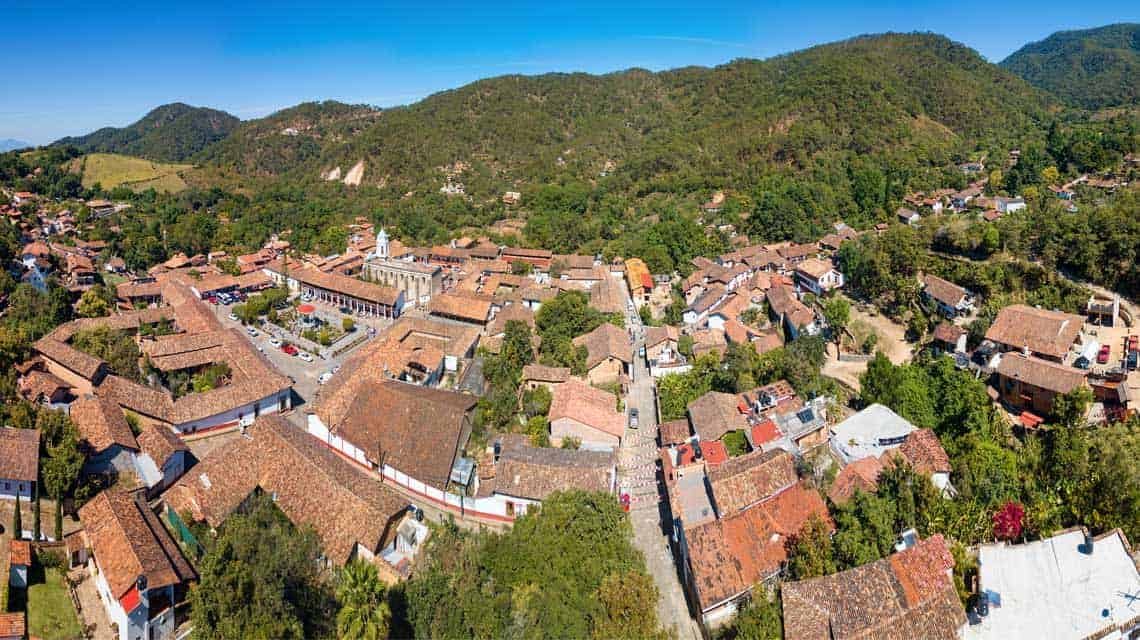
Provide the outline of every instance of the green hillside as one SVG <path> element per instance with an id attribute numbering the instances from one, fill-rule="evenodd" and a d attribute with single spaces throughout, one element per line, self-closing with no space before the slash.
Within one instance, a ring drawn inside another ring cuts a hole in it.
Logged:
<path id="1" fill-rule="evenodd" d="M 1058 32 L 1041 41 L 1026 45 L 1001 62 L 1001 66 L 1017 74 L 1033 85 L 1050 92 L 1066 103 L 1075 106 L 1094 110 L 1109 107 L 1140 105 L 1140 24 L 1117 24 L 1088 30 Z"/>
<path id="2" fill-rule="evenodd" d="M 194 165 L 163 163 L 117 154 L 95 153 L 78 157 L 70 161 L 68 167 L 72 172 L 81 174 L 83 186 L 89 188 L 97 184 L 106 189 L 125 186 L 135 191 L 145 191 L 151 187 L 160 192 L 176 193 L 187 187 L 181 175 Z"/>
<path id="3" fill-rule="evenodd" d="M 228 135 L 240 122 L 236 117 L 224 112 L 208 108 L 194 107 L 180 103 L 174 103 L 155 108 L 138 121 L 123 128 L 105 127 L 85 136 L 64 138 L 52 144 L 57 146 L 72 145 L 84 153 L 115 153 L 140 157 L 161 162 L 181 162 Z"/>
<path id="4" fill-rule="evenodd" d="M 336 103 L 311 104 L 240 125 L 230 138 L 208 149 L 197 159 L 256 176 L 285 175 L 310 179 L 339 166 L 344 172 L 362 159 L 366 166 L 363 184 L 384 186 L 396 193 L 437 191 L 446 181 L 443 168 L 465 162 L 460 180 L 475 199 L 494 199 L 507 187 L 568 179 L 595 181 L 605 171 L 637 190 L 682 182 L 700 185 L 755 183 L 759 176 L 770 171 L 806 171 L 849 155 L 901 158 L 917 168 L 942 167 L 981 146 L 998 148 L 1036 130 L 1046 105 L 1043 95 L 966 47 L 939 36 L 887 34 L 826 45 L 764 61 L 740 60 L 715 68 L 686 68 L 657 73 L 636 69 L 607 75 L 567 74 L 497 77 L 433 95 L 411 106 L 372 112 Z M 311 125 L 310 133 L 287 137 L 279 132 L 294 120 Z"/>

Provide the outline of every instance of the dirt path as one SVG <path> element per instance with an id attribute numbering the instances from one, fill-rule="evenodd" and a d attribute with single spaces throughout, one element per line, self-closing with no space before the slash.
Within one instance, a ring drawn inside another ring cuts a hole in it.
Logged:
<path id="1" fill-rule="evenodd" d="M 913 355 L 911 346 L 905 339 L 905 327 L 881 314 L 874 314 L 860 310 L 856 304 L 852 303 L 849 326 L 858 324 L 873 330 L 878 337 L 877 349 L 883 352 L 891 362 L 897 365 L 907 363 Z M 830 343 L 827 350 L 828 358 L 822 369 L 823 375 L 833 378 L 850 387 L 857 392 L 861 389 L 859 378 L 866 370 L 867 366 L 866 362 L 843 362 L 838 360 L 834 343 Z"/>

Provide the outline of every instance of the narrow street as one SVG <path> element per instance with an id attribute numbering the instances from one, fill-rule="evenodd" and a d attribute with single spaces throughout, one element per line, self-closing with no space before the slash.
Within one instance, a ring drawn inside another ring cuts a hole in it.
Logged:
<path id="1" fill-rule="evenodd" d="M 627 314 L 627 327 L 633 331 L 634 339 L 631 344 L 633 355 L 632 380 L 627 398 L 627 406 L 639 410 L 639 428 L 633 429 L 627 425 L 619 452 L 618 466 L 619 486 L 631 495 L 630 518 L 634 533 L 634 544 L 644 555 L 649 573 L 653 578 L 659 592 L 658 617 L 663 627 L 673 629 L 678 640 L 701 639 L 699 627 L 691 616 L 673 555 L 669 536 L 672 520 L 664 487 L 657 470 L 658 450 L 657 444 L 658 426 L 653 378 L 644 359 L 637 355 L 644 344 L 644 328 L 635 312 Z"/>

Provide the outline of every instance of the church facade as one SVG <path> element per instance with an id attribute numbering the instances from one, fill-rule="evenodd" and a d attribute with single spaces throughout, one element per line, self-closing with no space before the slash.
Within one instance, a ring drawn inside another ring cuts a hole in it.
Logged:
<path id="1" fill-rule="evenodd" d="M 439 266 L 391 258 L 389 251 L 389 237 L 382 228 L 377 235 L 376 247 L 374 252 L 368 256 L 362 267 L 361 276 L 365 280 L 404 291 L 404 300 L 407 305 L 426 306 L 432 297 L 442 290 L 443 271 Z"/>

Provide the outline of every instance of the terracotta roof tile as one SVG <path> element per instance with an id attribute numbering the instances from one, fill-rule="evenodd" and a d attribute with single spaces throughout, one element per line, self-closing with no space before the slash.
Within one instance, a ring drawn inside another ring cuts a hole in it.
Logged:
<path id="1" fill-rule="evenodd" d="M 1013 349 L 1029 348 L 1032 353 L 1058 358 L 1064 357 L 1079 335 L 1084 319 L 1077 315 L 1039 309 L 1025 305 L 1010 305 L 1000 311 L 986 334 L 986 339 L 1005 345 Z"/>
<path id="2" fill-rule="evenodd" d="M 1021 381 L 1040 388 L 1063 394 L 1085 384 L 1085 374 L 1079 370 L 1031 357 L 1028 358 L 1018 352 L 1010 352 L 1001 356 L 1001 360 L 997 368 L 997 373 L 1001 376 Z"/>
<path id="3" fill-rule="evenodd" d="M 757 450 L 743 455 L 731 458 L 708 473 L 708 479 L 719 517 L 724 518 L 749 508 L 795 483 L 797 479 L 791 454 L 781 449 L 767 452 Z"/>
<path id="4" fill-rule="evenodd" d="M 92 551 L 112 594 L 118 599 L 134 586 L 139 576 L 146 576 L 149 589 L 179 584 L 196 579 L 196 574 L 155 514 L 132 494 L 113 489 L 104 491 L 80 508 L 79 514 L 90 543 Z"/>
<path id="5" fill-rule="evenodd" d="M 189 448 L 185 443 L 166 427 L 152 424 L 142 430 L 137 439 L 139 447 L 160 467 L 178 451 L 189 452 Z"/>
<path id="6" fill-rule="evenodd" d="M 612 393 L 595 388 L 576 378 L 572 378 L 566 382 L 559 384 L 554 387 L 551 405 L 548 418 L 552 421 L 562 418 L 569 418 L 603 432 L 620 438 L 624 433 L 625 420 L 624 415 L 616 410 L 616 401 Z"/>
<path id="7" fill-rule="evenodd" d="M 960 629 L 967 621 L 950 576 L 954 561 L 941 535 L 934 535 L 912 548 L 874 562 L 829 576 L 784 584 L 782 595 L 785 639 L 790 640 L 900 640 L 915 638 L 930 640 L 956 640 Z"/>
<path id="8" fill-rule="evenodd" d="M 718 440 L 730 431 L 748 429 L 747 417 L 740 411 L 740 399 L 734 394 L 711 391 L 689 403 L 687 407 L 690 421 L 695 432 L 700 435 L 702 441 L 713 441 Z"/>
<path id="9" fill-rule="evenodd" d="M 627 364 L 632 363 L 632 354 L 628 336 L 625 331 L 607 322 L 602 324 L 591 332 L 573 339 L 573 345 L 578 346 L 586 345 L 588 351 L 587 360 L 587 368 L 592 369 L 602 362 L 611 357 Z"/>
<path id="10" fill-rule="evenodd" d="M 102 452 L 115 445 L 128 449 L 137 450 L 138 444 L 119 406 L 108 398 L 88 396 L 72 403 L 70 407 L 70 417 L 82 437 L 94 453 Z"/>
<path id="11" fill-rule="evenodd" d="M 593 491 L 610 492 L 613 485 L 614 457 L 613 452 L 601 452 L 531 447 L 522 436 L 505 436 L 501 439 L 502 450 L 495 474 L 495 493 L 542 501 L 555 491 L 575 489 Z"/>
<path id="12" fill-rule="evenodd" d="M 164 493 L 163 499 L 179 513 L 189 512 L 194 519 L 218 526 L 258 487 L 276 498 L 276 504 L 295 525 L 313 525 L 328 557 L 338 564 L 347 563 L 357 543 L 374 554 L 393 535 L 392 523 L 406 511 L 407 500 L 362 471 L 311 436 L 287 423 L 283 418 L 274 415 L 260 417 L 247 431 L 245 437 L 209 455 Z"/>
<path id="13" fill-rule="evenodd" d="M 765 502 L 732 516 L 712 521 L 686 531 L 690 561 L 699 608 L 705 611 L 726 600 L 748 591 L 755 584 L 776 574 L 787 557 L 786 547 L 787 537 L 797 534 L 810 517 L 819 516 L 831 525 L 826 506 L 817 492 L 802 483 L 797 483 Z"/>
<path id="14" fill-rule="evenodd" d="M 40 432 L 35 429 L 19 429 L 8 427 L 0 427 L 0 478 L 12 480 L 33 482 L 38 480 L 39 460 Z"/>

